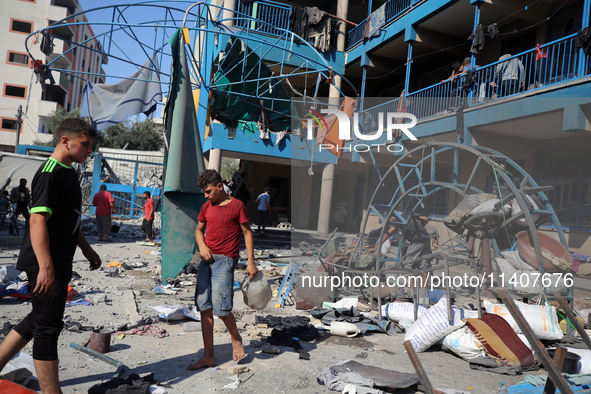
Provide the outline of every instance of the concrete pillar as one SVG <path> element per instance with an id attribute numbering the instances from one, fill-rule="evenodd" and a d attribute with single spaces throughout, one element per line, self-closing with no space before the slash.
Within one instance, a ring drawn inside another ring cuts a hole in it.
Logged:
<path id="1" fill-rule="evenodd" d="M 332 197 L 334 178 L 335 168 L 335 164 L 327 164 L 322 173 L 322 179 L 319 211 L 318 220 L 317 231 L 321 233 L 329 233 L 330 229 L 329 228 Z"/>
<path id="2" fill-rule="evenodd" d="M 208 169 L 213 169 L 219 172 L 221 172 L 222 155 L 222 150 L 218 149 L 211 149 L 210 151 L 208 163 Z"/>
<path id="3" fill-rule="evenodd" d="M 347 25 L 345 22 L 338 20 L 338 29 L 336 47 L 337 51 L 344 52 L 345 48 L 347 31 Z M 330 102 L 332 103 L 334 98 L 338 97 L 341 95 L 337 89 L 340 89 L 341 85 L 342 78 L 338 75 L 333 75 L 333 83 L 330 87 L 329 96 L 331 98 Z M 337 11 L 336 16 L 343 19 L 347 20 L 348 8 L 348 0 L 338 0 L 337 7 Z"/>

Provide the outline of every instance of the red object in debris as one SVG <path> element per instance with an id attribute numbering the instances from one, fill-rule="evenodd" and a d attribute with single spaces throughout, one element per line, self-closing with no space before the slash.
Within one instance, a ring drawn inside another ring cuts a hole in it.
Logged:
<path id="1" fill-rule="evenodd" d="M 66 302 L 71 302 L 79 293 L 69 285 L 68 284 L 68 289 L 67 298 Z"/>
<path id="2" fill-rule="evenodd" d="M 573 261 L 572 257 L 567 249 L 557 240 L 541 232 L 537 232 L 538 237 L 541 249 L 543 253 L 547 253 L 543 258 L 545 272 L 564 272 L 566 271 L 565 267 L 571 268 Z M 526 229 L 516 234 L 518 252 L 521 258 L 533 267 L 538 269 L 538 262 L 536 253 L 534 248 L 532 235 Z M 551 255 L 563 262 L 564 267 L 560 267 L 554 264 L 553 261 L 548 258 L 548 255 Z"/>
<path id="3" fill-rule="evenodd" d="M 2 379 L 0 379 L 0 393 L 23 394 L 36 394 L 36 392 L 27 388 L 10 381 Z"/>

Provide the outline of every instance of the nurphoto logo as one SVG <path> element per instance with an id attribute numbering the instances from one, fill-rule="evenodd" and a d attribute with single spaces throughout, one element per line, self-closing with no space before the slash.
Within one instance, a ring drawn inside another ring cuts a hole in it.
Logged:
<path id="1" fill-rule="evenodd" d="M 398 129 L 403 133 L 411 140 L 416 141 L 417 139 L 409 129 L 413 127 L 417 124 L 417 118 L 412 114 L 404 112 L 379 112 L 377 122 L 365 122 L 378 127 L 373 133 L 369 130 L 360 130 L 359 114 L 357 111 L 353 112 L 352 119 L 353 127 L 351 127 L 351 120 L 347 114 L 341 110 L 331 109 L 321 109 L 319 112 L 311 108 L 306 108 L 309 110 L 307 122 L 307 138 L 311 141 L 314 137 L 313 129 L 315 121 L 319 128 L 324 128 L 328 133 L 329 129 L 326 119 L 322 114 L 335 116 L 338 123 L 338 130 L 339 140 L 350 140 L 354 139 L 354 143 L 341 147 L 322 143 L 318 145 L 319 151 L 333 149 L 348 151 L 365 152 L 369 151 L 373 147 L 377 147 L 380 151 L 380 144 L 361 144 L 357 143 L 358 140 L 367 141 L 374 141 L 379 139 L 386 133 L 386 141 L 394 141 L 394 131 Z M 404 151 L 404 146 L 398 143 L 392 144 L 385 144 L 388 151 L 397 153 Z M 351 131 L 353 131 L 354 138 L 352 138 Z"/>

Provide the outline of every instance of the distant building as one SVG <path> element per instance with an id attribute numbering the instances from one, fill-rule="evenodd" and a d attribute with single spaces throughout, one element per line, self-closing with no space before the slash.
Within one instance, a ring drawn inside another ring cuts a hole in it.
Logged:
<path id="1" fill-rule="evenodd" d="M 47 81 L 45 93 L 33 70 L 33 65 L 25 47 L 25 39 L 29 34 L 82 11 L 77 0 L 0 0 L 0 9 L 5 10 L 0 17 L 0 29 L 2 38 L 0 42 L 0 86 L 2 90 L 0 96 L 0 151 L 15 151 L 18 106 L 22 105 L 23 114 L 19 144 L 32 144 L 38 141 L 46 142 L 52 139 L 46 124 L 49 115 L 56 110 L 70 111 L 80 106 L 85 80 L 104 83 L 105 74 L 101 66 L 107 63 L 107 58 L 100 55 L 102 51 L 100 42 L 93 38 L 94 34 L 90 26 L 65 26 L 54 28 L 51 33 L 55 35 L 53 53 L 47 56 L 41 52 L 40 45 L 42 40 L 41 36 L 35 37 L 28 42 L 30 53 L 39 61 L 46 64 L 67 51 L 52 67 L 64 70 L 72 70 L 72 73 L 54 71 L 52 75 L 55 81 L 53 86 Z M 68 52 L 70 46 L 68 42 L 85 43 L 85 48 L 77 47 Z M 86 16 L 82 15 L 74 18 L 76 22 L 87 22 Z"/>

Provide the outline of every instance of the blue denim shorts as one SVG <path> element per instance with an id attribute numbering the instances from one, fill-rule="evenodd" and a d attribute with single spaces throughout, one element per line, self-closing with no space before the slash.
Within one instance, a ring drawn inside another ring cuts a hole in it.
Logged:
<path id="1" fill-rule="evenodd" d="M 197 283 L 195 295 L 195 303 L 198 310 L 203 311 L 213 308 L 213 313 L 218 316 L 225 316 L 229 315 L 233 307 L 234 266 L 237 260 L 230 257 L 218 255 L 213 255 L 214 261 L 211 265 L 202 260 L 198 266 Z"/>

